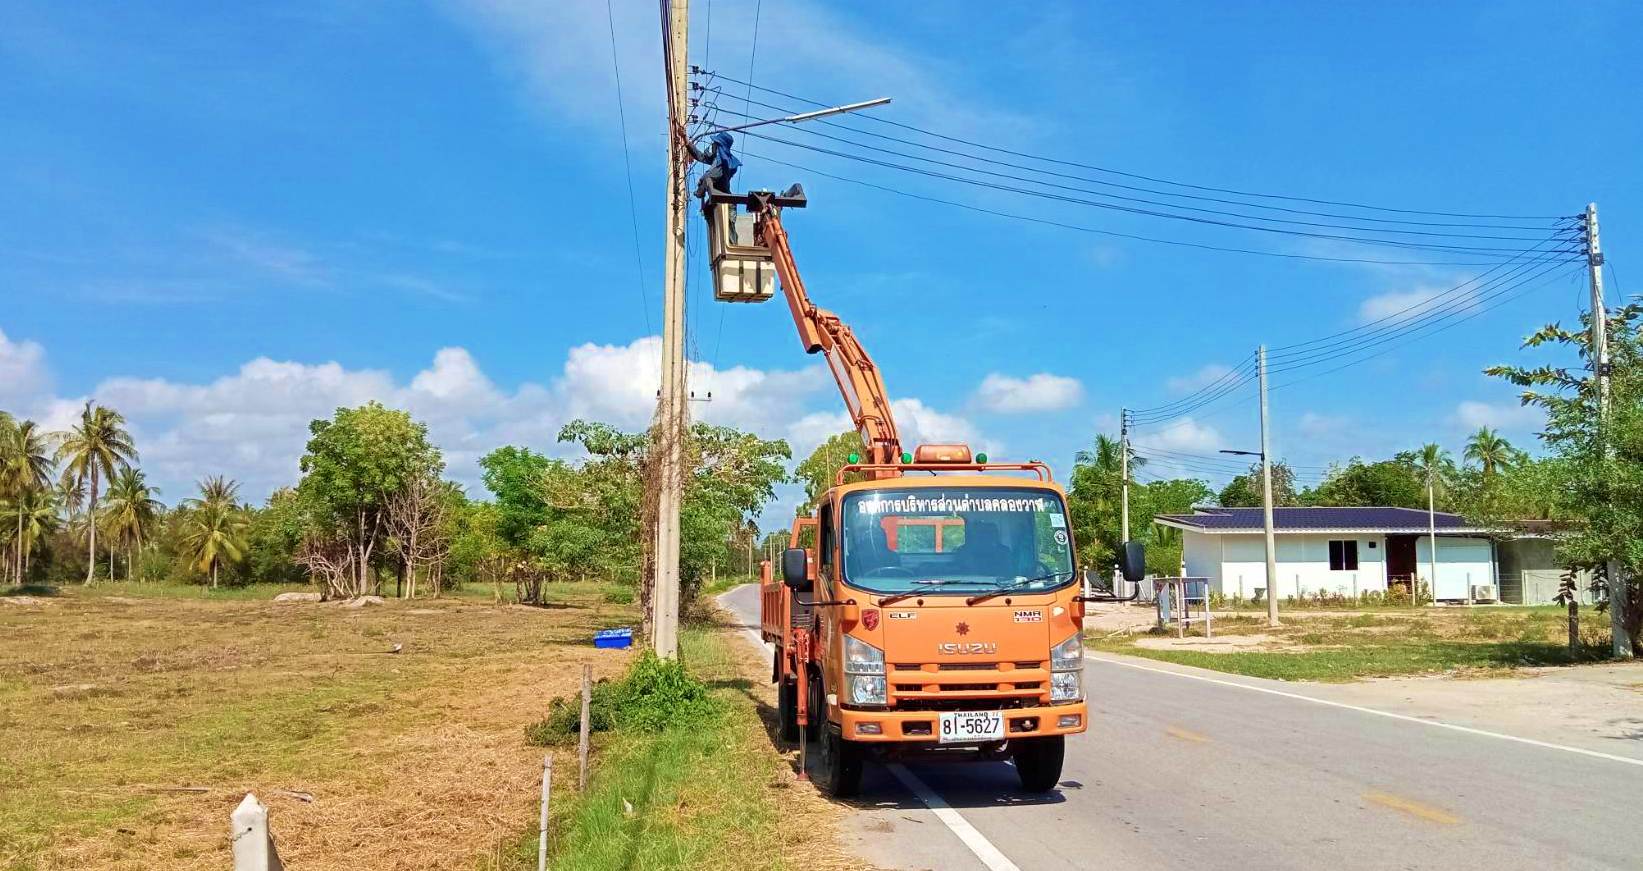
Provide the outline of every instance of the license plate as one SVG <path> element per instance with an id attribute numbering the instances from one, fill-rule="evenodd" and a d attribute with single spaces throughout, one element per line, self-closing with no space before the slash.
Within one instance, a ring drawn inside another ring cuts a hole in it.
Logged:
<path id="1" fill-rule="evenodd" d="M 949 712 L 940 714 L 938 743 L 956 743 L 1000 740 L 1004 738 L 1004 723 L 1001 711 L 984 711 L 982 712 Z"/>

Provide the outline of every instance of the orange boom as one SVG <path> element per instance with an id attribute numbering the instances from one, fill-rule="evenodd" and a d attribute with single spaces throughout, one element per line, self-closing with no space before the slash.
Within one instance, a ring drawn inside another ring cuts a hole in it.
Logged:
<path id="1" fill-rule="evenodd" d="M 813 304 L 800 277 L 781 220 L 781 209 L 807 204 L 797 185 L 782 194 L 709 192 L 704 201 L 718 299 L 757 302 L 773 297 L 768 273 L 776 272 L 806 353 L 823 353 L 864 445 L 821 498 L 815 515 L 796 519 L 779 567 L 762 564 L 761 635 L 775 645 L 771 679 L 778 684 L 781 733 L 787 741 L 820 741 L 818 765 L 826 789 L 841 796 L 857 791 L 865 758 L 929 752 L 971 759 L 1012 759 L 1026 791 L 1047 791 L 1060 780 L 1065 736 L 1087 729 L 1081 634 L 1085 603 L 1076 582 L 1074 546 L 1063 492 L 1042 462 L 998 463 L 961 445 L 923 445 L 904 453 L 881 373 L 841 318 Z M 1143 571 L 1140 547 L 1126 545 L 1124 573 L 1133 582 Z"/>

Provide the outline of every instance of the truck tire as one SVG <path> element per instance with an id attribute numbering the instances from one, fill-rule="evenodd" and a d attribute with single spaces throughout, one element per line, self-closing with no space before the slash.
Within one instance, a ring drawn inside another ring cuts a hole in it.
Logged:
<path id="1" fill-rule="evenodd" d="M 1023 788 L 1026 792 L 1041 793 L 1053 789 L 1060 780 L 1064 762 L 1065 742 L 1064 735 L 1037 738 L 1017 739 L 1010 742 L 1011 753 Z"/>
<path id="2" fill-rule="evenodd" d="M 839 726 L 828 724 L 823 727 L 818 758 L 819 780 L 824 791 L 837 798 L 846 798 L 859 794 L 863 768 L 863 751 L 858 743 L 844 740 Z"/>
<path id="3" fill-rule="evenodd" d="M 789 743 L 799 742 L 800 730 L 798 723 L 798 695 L 797 682 L 793 680 L 781 680 L 778 685 L 778 724 L 780 740 Z"/>

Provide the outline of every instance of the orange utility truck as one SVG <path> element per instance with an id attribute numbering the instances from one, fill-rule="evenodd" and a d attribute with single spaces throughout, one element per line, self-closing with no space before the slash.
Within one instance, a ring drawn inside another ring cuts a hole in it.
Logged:
<path id="1" fill-rule="evenodd" d="M 862 454 L 851 456 L 811 516 L 797 518 L 778 568 L 763 564 L 761 588 L 761 635 L 775 646 L 771 677 L 779 686 L 779 719 L 785 740 L 819 743 L 816 769 L 825 789 L 839 796 L 858 791 L 864 760 L 922 753 L 981 760 L 1012 759 L 1025 791 L 1046 792 L 1060 780 L 1066 736 L 1087 729 L 1081 634 L 1086 602 L 1115 596 L 1081 597 L 1066 499 L 1044 463 L 996 463 L 960 444 L 922 445 L 904 452 L 880 372 L 845 322 L 811 303 L 795 264 L 781 220 L 782 209 L 806 205 L 797 185 L 781 195 L 760 191 L 738 196 L 712 190 L 704 200 L 717 299 L 755 302 L 774 297 L 771 272 L 778 278 L 806 353 L 823 353 L 862 440 Z M 1127 543 L 1121 571 L 1133 583 L 1144 572 L 1140 545 Z"/>

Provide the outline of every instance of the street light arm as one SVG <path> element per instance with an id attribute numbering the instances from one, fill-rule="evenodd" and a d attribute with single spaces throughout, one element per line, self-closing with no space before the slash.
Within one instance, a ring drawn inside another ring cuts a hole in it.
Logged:
<path id="1" fill-rule="evenodd" d="M 738 125 L 716 128 L 697 134 L 691 141 L 698 141 L 706 137 L 725 132 L 735 132 L 761 126 L 782 123 L 797 123 L 840 114 L 849 113 L 885 105 L 891 102 L 891 97 L 880 98 L 829 108 L 821 109 L 773 119 L 760 120 Z"/>

